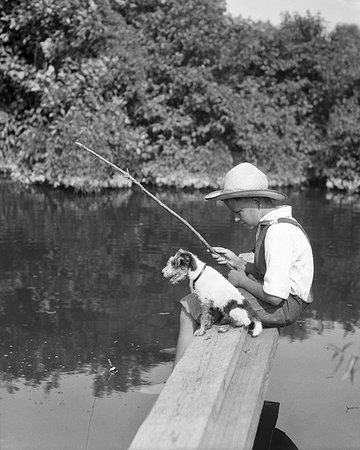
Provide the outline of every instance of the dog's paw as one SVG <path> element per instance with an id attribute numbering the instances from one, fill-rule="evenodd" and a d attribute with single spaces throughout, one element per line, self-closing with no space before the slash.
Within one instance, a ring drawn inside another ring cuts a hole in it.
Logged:
<path id="1" fill-rule="evenodd" d="M 249 334 L 253 337 L 255 337 L 259 336 L 262 331 L 263 328 L 261 322 L 255 322 L 254 327 L 249 330 Z"/>
<path id="2" fill-rule="evenodd" d="M 201 328 L 197 329 L 194 333 L 194 336 L 203 336 L 205 334 L 205 330 Z"/>
<path id="3" fill-rule="evenodd" d="M 259 336 L 261 332 L 255 332 L 252 330 L 248 332 L 250 333 L 249 334 L 253 337 L 257 337 Z"/>
<path id="4" fill-rule="evenodd" d="M 222 327 L 221 325 L 218 329 L 218 333 L 225 333 L 229 331 L 229 327 L 224 325 Z"/>

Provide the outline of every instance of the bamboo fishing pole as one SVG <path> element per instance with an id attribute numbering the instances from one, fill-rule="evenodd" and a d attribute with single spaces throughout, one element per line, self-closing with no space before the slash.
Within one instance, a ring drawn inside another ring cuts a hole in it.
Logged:
<path id="1" fill-rule="evenodd" d="M 130 174 L 128 170 L 126 171 L 122 169 L 96 152 L 90 149 L 84 145 L 76 141 L 76 144 L 99 159 L 112 167 L 119 172 L 124 176 L 129 179 L 142 190 L 145 194 L 149 196 L 164 209 L 174 216 L 188 228 L 206 247 L 211 253 L 221 256 L 214 249 L 203 237 L 193 226 L 177 213 L 161 201 L 153 194 L 149 191 L 137 180 Z M 226 263 L 228 268 L 233 269 L 230 263 Z"/>

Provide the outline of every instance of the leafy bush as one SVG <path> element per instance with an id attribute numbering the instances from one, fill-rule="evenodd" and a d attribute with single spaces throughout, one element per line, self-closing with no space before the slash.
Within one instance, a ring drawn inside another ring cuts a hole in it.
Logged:
<path id="1" fill-rule="evenodd" d="M 327 181 L 327 187 L 345 190 L 353 192 L 360 192 L 360 131 L 359 127 L 360 119 L 360 111 L 359 102 L 352 97 L 336 105 L 330 116 L 328 131 L 328 145 L 322 154 L 323 161 L 321 174 Z"/>
<path id="2" fill-rule="evenodd" d="M 146 146 L 146 138 L 139 127 L 135 129 L 127 125 L 127 117 L 115 102 L 105 104 L 94 113 L 83 106 L 75 105 L 69 109 L 65 116 L 54 120 L 44 133 L 34 129 L 29 129 L 22 134 L 19 144 L 22 149 L 18 156 L 22 163 L 14 174 L 16 178 L 22 181 L 32 183 L 44 183 L 51 179 L 54 187 L 62 186 L 91 191 L 96 191 L 105 188 L 110 188 L 129 186 L 128 180 L 88 153 L 74 143 L 78 141 L 91 148 L 97 149 L 103 156 L 124 170 L 140 166 L 140 161 L 144 160 L 149 150 Z M 131 175 L 141 175 L 140 171 Z"/>
<path id="3" fill-rule="evenodd" d="M 321 16 L 285 15 L 279 27 L 226 16 L 224 0 L 33 0 L 4 0 L 0 5 L 0 141 L 5 167 L 10 168 L 14 177 L 22 181 L 89 190 L 123 186 L 127 182 L 103 164 L 97 163 L 74 144 L 80 141 L 129 171 L 143 182 L 164 185 L 203 187 L 219 185 L 222 175 L 234 162 L 247 160 L 266 170 L 277 185 L 297 184 L 316 179 L 327 182 L 327 187 L 358 190 L 359 143 L 358 128 L 360 96 L 360 30 L 352 26 L 339 26 L 329 34 Z"/>

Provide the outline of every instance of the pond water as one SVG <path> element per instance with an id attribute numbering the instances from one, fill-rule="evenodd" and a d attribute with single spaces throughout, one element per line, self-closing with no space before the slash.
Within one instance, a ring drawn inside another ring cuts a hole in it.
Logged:
<path id="1" fill-rule="evenodd" d="M 190 249 L 207 261 L 213 263 L 199 240 L 183 225 L 140 192 L 125 191 L 96 196 L 86 196 L 20 186 L 4 178 L 0 184 L 0 448 L 5 450 L 126 449 L 157 397 L 145 393 L 143 388 L 164 381 L 171 371 L 173 356 L 163 350 L 175 347 L 178 329 L 179 300 L 188 290 L 187 286 L 171 286 L 162 278 L 161 269 L 168 258 L 180 247 Z M 282 330 L 279 346 L 272 367 L 267 400 L 281 402 L 277 425 L 300 449 L 358 449 L 360 440 L 360 335 L 359 328 L 360 306 L 360 198 L 312 189 L 288 191 L 294 215 L 305 227 L 313 244 L 316 268 L 314 288 L 315 301 L 296 324 Z M 239 251 L 248 251 L 252 246 L 253 234 L 234 223 L 224 205 L 204 202 L 202 193 L 156 192 L 160 199 L 184 217 L 213 245 L 219 245 Z"/>

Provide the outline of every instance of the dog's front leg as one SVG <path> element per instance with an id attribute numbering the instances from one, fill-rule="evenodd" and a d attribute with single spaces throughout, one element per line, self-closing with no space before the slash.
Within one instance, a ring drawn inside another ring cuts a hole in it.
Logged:
<path id="1" fill-rule="evenodd" d="M 201 306 L 202 311 L 200 319 L 200 327 L 195 331 L 194 335 L 196 336 L 200 336 L 204 335 L 207 329 L 211 328 L 212 322 L 212 317 L 210 312 L 211 306 L 211 304 L 207 302 L 203 302 L 202 301 Z"/>

